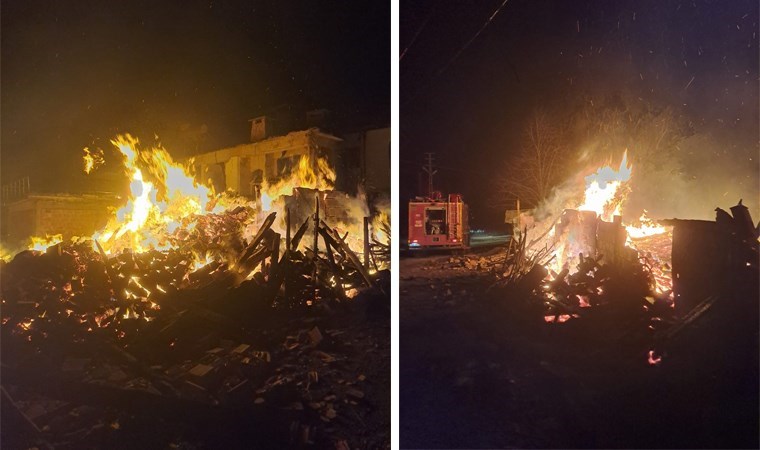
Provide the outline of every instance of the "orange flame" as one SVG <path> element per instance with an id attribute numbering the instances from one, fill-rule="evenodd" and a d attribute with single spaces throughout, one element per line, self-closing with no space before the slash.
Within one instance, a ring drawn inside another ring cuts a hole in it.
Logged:
<path id="1" fill-rule="evenodd" d="M 96 149 L 93 153 L 86 146 L 83 150 L 84 152 L 83 160 L 84 162 L 84 169 L 85 173 L 89 174 L 92 170 L 105 163 L 102 149 Z"/>
<path id="2" fill-rule="evenodd" d="M 631 176 L 631 168 L 627 161 L 627 149 L 624 155 L 617 171 L 609 166 L 605 166 L 585 178 L 586 184 L 586 188 L 583 204 L 576 209 L 586 211 L 594 211 L 599 216 L 608 221 L 612 221 L 613 215 L 620 215 L 622 204 L 624 199 L 619 198 L 619 189 L 623 183 L 628 181 Z"/>
<path id="3" fill-rule="evenodd" d="M 241 206 L 264 212 L 278 212 L 278 217 L 284 217 L 282 196 L 292 194 L 294 188 L 302 187 L 324 191 L 332 190 L 337 176 L 325 158 L 303 155 L 290 173 L 286 173 L 277 181 L 264 180 L 261 192 L 261 200 L 257 203 L 245 197 L 229 193 L 216 194 L 211 187 L 196 182 L 192 174 L 193 160 L 184 165 L 174 161 L 167 151 L 161 147 L 142 149 L 138 140 L 128 134 L 118 136 L 111 142 L 123 156 L 124 171 L 130 182 L 128 199 L 122 207 L 115 211 L 105 227 L 93 234 L 93 248 L 98 243 L 108 255 L 128 249 L 138 253 L 153 249 L 163 251 L 178 247 L 181 236 L 196 230 L 197 218 L 212 213 L 216 214 Z M 361 218 L 370 211 L 363 197 L 350 199 L 346 211 L 351 223 L 330 223 L 332 219 L 325 219 L 329 225 L 349 232 L 353 237 L 347 241 L 352 249 L 358 253 L 363 251 Z M 390 221 L 385 210 L 372 219 L 372 237 L 381 242 L 389 240 L 381 225 Z M 223 261 L 229 254 L 194 254 L 190 263 L 194 271 L 214 261 Z M 102 150 L 92 151 L 84 148 L 85 172 L 89 173 L 104 162 Z M 33 239 L 28 248 L 41 251 L 62 241 L 62 237 L 58 236 Z M 258 229 L 259 216 L 252 215 L 240 226 L 246 236 Z M 276 221 L 273 227 L 277 232 L 284 232 L 282 221 Z"/>
<path id="4" fill-rule="evenodd" d="M 275 183 L 271 184 L 265 180 L 262 185 L 261 192 L 261 206 L 263 211 L 270 211 L 275 200 L 285 195 L 291 195 L 294 187 L 300 187 L 321 190 L 332 190 L 336 177 L 335 173 L 324 158 L 317 158 L 314 164 L 308 155 L 304 155 L 299 160 L 296 169 Z"/>
<path id="5" fill-rule="evenodd" d="M 609 166 L 602 167 L 585 177 L 584 203 L 574 209 L 582 211 L 593 211 L 601 219 L 610 223 L 616 215 L 622 216 L 623 207 L 628 191 L 622 188 L 631 180 L 632 167 L 628 160 L 626 151 L 617 170 Z M 659 294 L 668 293 L 672 288 L 672 281 L 669 271 L 668 262 L 670 258 L 668 246 L 661 246 L 661 241 L 655 245 L 649 244 L 648 239 L 668 232 L 667 228 L 659 225 L 648 217 L 646 211 L 632 224 L 626 224 L 626 245 L 651 259 L 655 291 Z M 551 228 L 547 234 L 546 240 L 533 248 L 538 249 L 547 245 L 554 245 L 553 258 L 547 267 L 557 274 L 566 267 L 571 274 L 577 271 L 575 264 L 578 253 L 586 251 L 583 242 L 577 241 L 577 237 L 567 229 L 560 235 L 555 235 L 555 229 Z M 587 306 L 588 302 L 581 298 L 581 306 Z M 552 225 L 544 222 L 543 227 Z"/>
<path id="6" fill-rule="evenodd" d="M 49 235 L 43 238 L 41 237 L 31 237 L 31 243 L 28 248 L 29 250 L 44 251 L 50 247 L 55 245 L 63 241 L 62 234 L 57 234 L 49 237 Z"/>
<path id="7" fill-rule="evenodd" d="M 645 210 L 638 220 L 639 225 L 627 225 L 626 229 L 629 239 L 639 239 L 664 233 L 668 230 L 664 227 L 659 225 L 647 216 L 647 212 Z"/>

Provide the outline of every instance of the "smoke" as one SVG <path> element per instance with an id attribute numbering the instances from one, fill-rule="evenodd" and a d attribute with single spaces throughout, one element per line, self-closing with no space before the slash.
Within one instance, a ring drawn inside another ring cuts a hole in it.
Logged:
<path id="1" fill-rule="evenodd" d="M 635 165 L 631 183 L 631 192 L 625 206 L 625 211 L 635 212 L 646 209 L 652 218 L 677 218 L 713 220 L 715 207 L 726 208 L 735 205 L 741 198 L 756 218 L 760 212 L 759 173 L 757 160 L 758 150 L 757 145 L 744 147 L 730 137 L 718 137 L 711 133 L 701 133 L 683 140 L 681 157 L 679 161 L 646 170 L 636 171 Z M 746 152 L 756 156 L 747 156 Z"/>
<path id="2" fill-rule="evenodd" d="M 567 120 L 573 124 L 566 138 L 570 153 L 575 156 L 574 179 L 563 182 L 546 202 L 545 209 L 556 210 L 564 200 L 578 194 L 574 190 L 578 185 L 577 177 L 594 171 L 598 166 L 619 160 L 626 149 L 632 166 L 632 176 L 627 185 L 629 192 L 622 207 L 624 221 L 635 220 L 645 209 L 651 218 L 714 219 L 714 208 L 734 206 L 741 198 L 755 216 L 760 215 L 760 177 L 758 129 L 756 124 L 698 120 L 678 112 L 663 102 L 647 102 L 628 92 L 618 92 L 602 96 L 588 97 L 579 105 L 574 105 L 574 111 Z"/>

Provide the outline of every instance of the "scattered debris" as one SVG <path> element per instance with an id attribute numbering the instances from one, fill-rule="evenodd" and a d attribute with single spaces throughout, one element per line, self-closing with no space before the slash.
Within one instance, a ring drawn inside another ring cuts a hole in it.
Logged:
<path id="1" fill-rule="evenodd" d="M 362 376 L 358 363 L 378 351 L 375 337 L 358 334 L 373 317 L 364 303 L 382 302 L 389 311 L 389 271 L 366 267 L 344 241 L 348 238 L 311 216 L 285 241 L 271 229 L 276 214 L 271 213 L 250 240 L 226 247 L 229 262 L 214 260 L 199 266 L 193 256 L 213 246 L 215 233 L 201 233 L 169 251 L 124 252 L 112 256 L 86 242 L 53 245 L 45 251 L 24 251 L 2 266 L 2 341 L 4 386 L 14 386 L 14 404 L 50 442 L 77 442 L 85 446 L 104 433 L 123 433 L 148 410 L 166 420 L 207 420 L 245 410 L 268 431 L 255 439 L 283 438 L 281 424 L 288 417 L 299 416 L 296 442 L 308 443 L 352 436 L 360 445 L 363 431 L 354 424 L 375 413 L 364 392 L 344 383 Z M 79 428 L 91 430 L 71 437 L 71 427 L 56 426 L 80 405 L 102 404 Z M 319 403 L 319 417 L 311 417 L 304 405 L 335 392 L 352 401 L 336 406 L 337 397 Z M 210 223 L 224 224 L 246 211 L 240 209 L 204 218 Z M 298 244 L 310 227 L 315 230 L 312 245 L 301 251 Z M 375 243 L 372 259 L 383 259 L 386 249 Z M 327 430 L 320 417 L 331 421 L 345 414 L 346 418 Z M 166 439 L 182 439 L 180 430 L 174 435 Z M 60 409 L 65 404 L 73 404 L 75 409 Z M 268 416 L 255 412 L 265 407 Z M 389 341 L 381 350 L 389 352 Z M 353 299 L 345 293 L 355 290 Z"/>

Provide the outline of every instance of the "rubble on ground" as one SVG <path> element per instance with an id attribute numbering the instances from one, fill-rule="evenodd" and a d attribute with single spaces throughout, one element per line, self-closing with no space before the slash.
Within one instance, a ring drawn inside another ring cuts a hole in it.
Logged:
<path id="1" fill-rule="evenodd" d="M 389 382 L 386 363 L 390 350 L 388 327 L 390 280 L 389 270 L 376 270 L 377 258 L 387 258 L 388 247 L 373 243 L 363 262 L 347 245 L 343 236 L 320 220 L 309 217 L 282 246 L 283 237 L 271 229 L 275 214 L 271 213 L 251 239 L 232 245 L 225 239 L 226 261 L 217 260 L 198 266 L 193 255 L 221 243 L 191 235 L 173 250 L 108 255 L 90 242 L 58 244 L 43 251 L 24 251 L 2 266 L 2 311 L 3 393 L 37 441 L 53 447 L 109 445 L 146 424 L 137 425 L 149 411 L 158 425 L 170 430 L 161 446 L 204 445 L 204 437 L 182 427 L 182 421 L 215 423 L 223 417 L 234 423 L 247 415 L 262 433 L 243 437 L 253 443 L 277 439 L 285 445 L 306 446 L 345 442 L 362 447 L 387 446 L 389 423 L 369 430 L 364 423 L 382 421 L 389 403 L 373 393 Z M 207 219 L 222 225 L 242 210 Z M 246 428 L 238 422 L 230 433 Z"/>

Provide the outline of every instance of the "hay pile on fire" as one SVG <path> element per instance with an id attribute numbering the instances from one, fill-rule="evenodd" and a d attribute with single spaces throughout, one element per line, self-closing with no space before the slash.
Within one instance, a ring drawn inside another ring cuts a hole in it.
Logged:
<path id="1" fill-rule="evenodd" d="M 365 376 L 339 362 L 351 360 L 346 351 L 370 355 L 379 346 L 370 335 L 362 335 L 341 345 L 339 335 L 351 336 L 362 323 L 336 323 L 336 317 L 360 313 L 388 321 L 390 247 L 389 209 L 332 190 L 335 175 L 326 160 L 301 157 L 297 167 L 274 183 L 263 183 L 258 198 L 241 197 L 229 192 L 219 193 L 195 180 L 189 167 L 175 162 L 163 148 L 142 149 L 135 137 L 121 136 L 112 141 L 122 156 L 131 194 L 103 228 L 91 236 L 63 240 L 60 235 L 34 238 L 28 249 L 2 261 L 2 320 L 4 373 L 21 384 L 32 383 L 32 394 L 22 389 L 13 393 L 13 405 L 32 403 L 41 396 L 34 374 L 59 375 L 55 385 L 81 394 L 76 401 L 108 398 L 109 407 L 117 406 L 125 422 L 126 398 L 138 391 L 147 405 L 174 405 L 172 411 L 206 405 L 200 416 L 219 414 L 219 405 L 237 408 L 273 407 L 297 409 L 285 421 L 285 433 L 297 446 L 328 437 L 316 428 L 342 415 L 351 418 L 329 431 L 338 434 L 372 412 L 360 385 Z M 48 407 L 43 417 L 26 416 L 38 432 L 62 410 Z M 72 438 L 59 429 L 44 435 L 52 442 L 89 442 L 87 437 Z M 85 170 L 89 173 L 104 161 L 102 154 L 85 151 Z M 269 424 L 266 419 L 260 424 L 282 432 L 280 424 Z"/>

